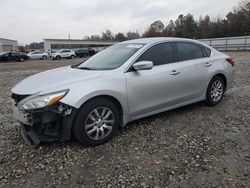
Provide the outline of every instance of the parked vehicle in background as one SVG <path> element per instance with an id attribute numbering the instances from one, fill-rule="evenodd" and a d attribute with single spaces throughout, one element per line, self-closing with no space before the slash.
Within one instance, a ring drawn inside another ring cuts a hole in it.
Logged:
<path id="1" fill-rule="evenodd" d="M 89 56 L 92 56 L 96 54 L 97 53 L 99 53 L 97 51 L 91 48 L 89 50 Z"/>
<path id="2" fill-rule="evenodd" d="M 20 52 L 4 52 L 0 54 L 0 61 L 4 62 L 13 61 L 24 62 L 22 61 L 28 60 L 28 56 L 24 53 Z"/>
<path id="3" fill-rule="evenodd" d="M 204 44 L 194 40 L 175 38 L 145 38 L 118 43 L 102 51 L 80 64 L 52 70 L 34 75 L 18 83 L 12 90 L 12 96 L 16 104 L 14 108 L 15 116 L 21 123 L 23 136 L 27 142 L 37 146 L 41 142 L 69 140 L 74 135 L 82 143 L 89 146 L 94 146 L 102 144 L 110 140 L 118 130 L 129 122 L 148 116 L 193 103 L 203 101 L 209 106 L 214 106 L 220 103 L 226 91 L 231 87 L 234 77 L 234 62 L 232 58 Z"/>
<path id="4" fill-rule="evenodd" d="M 52 59 L 55 60 L 61 60 L 59 59 L 64 58 L 71 59 L 69 58 L 73 59 L 77 56 L 76 55 L 74 51 L 70 49 L 60 49 L 62 50 L 57 50 L 56 52 L 51 54 Z"/>
<path id="5" fill-rule="evenodd" d="M 83 58 L 90 56 L 89 55 L 89 49 L 85 48 L 81 49 L 79 49 L 75 50 L 76 57 Z"/>
<path id="6" fill-rule="evenodd" d="M 41 59 L 45 60 L 49 58 L 49 54 L 45 52 L 41 51 L 34 51 L 29 53 L 26 55 L 30 58 L 28 59 Z"/>

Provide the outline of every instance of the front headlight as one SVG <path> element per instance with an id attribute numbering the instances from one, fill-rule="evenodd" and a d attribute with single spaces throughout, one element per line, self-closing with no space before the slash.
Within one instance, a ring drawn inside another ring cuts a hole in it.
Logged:
<path id="1" fill-rule="evenodd" d="M 25 109 L 35 109 L 42 108 L 48 106 L 50 106 L 54 104 L 60 100 L 67 94 L 68 90 L 63 90 L 65 91 L 61 91 L 44 95 L 40 96 L 39 95 L 27 101 L 20 105 Z"/>

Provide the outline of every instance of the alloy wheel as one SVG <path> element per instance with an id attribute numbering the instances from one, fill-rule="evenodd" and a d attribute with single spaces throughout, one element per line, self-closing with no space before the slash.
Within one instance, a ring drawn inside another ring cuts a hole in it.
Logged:
<path id="1" fill-rule="evenodd" d="M 222 97 L 223 93 L 223 84 L 220 80 L 216 80 L 212 85 L 211 90 L 211 98 L 214 102 L 218 102 Z"/>
<path id="2" fill-rule="evenodd" d="M 93 140 L 101 140 L 107 137 L 112 132 L 113 126 L 115 122 L 115 118 L 114 114 L 109 108 L 105 107 L 100 107 L 96 108 L 88 114 L 88 115 L 85 122 L 85 130 L 89 138 L 90 138 Z"/>

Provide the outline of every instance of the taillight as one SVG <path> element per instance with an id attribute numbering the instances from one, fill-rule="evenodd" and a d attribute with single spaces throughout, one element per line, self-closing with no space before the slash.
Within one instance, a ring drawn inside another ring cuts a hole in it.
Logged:
<path id="1" fill-rule="evenodd" d="M 225 60 L 233 66 L 235 65 L 235 63 L 233 59 L 234 58 L 228 58 Z"/>

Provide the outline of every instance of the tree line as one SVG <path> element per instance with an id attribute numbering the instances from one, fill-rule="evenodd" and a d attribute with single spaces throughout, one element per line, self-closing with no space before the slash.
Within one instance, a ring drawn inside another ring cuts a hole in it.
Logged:
<path id="1" fill-rule="evenodd" d="M 108 29 L 100 35 L 93 35 L 84 37 L 85 40 L 110 40 L 121 41 L 139 38 L 142 37 L 181 37 L 197 39 L 202 38 L 232 37 L 233 36 L 243 36 L 250 35 L 250 0 L 243 0 L 238 6 L 228 13 L 225 18 L 221 18 L 213 19 L 208 15 L 204 17 L 200 16 L 199 19 L 195 20 L 194 16 L 190 13 L 186 15 L 179 15 L 176 20 L 172 20 L 165 26 L 163 22 L 159 20 L 153 23 L 141 34 L 138 33 L 138 31 L 134 32 L 130 31 L 126 33 L 121 32 L 114 34 Z"/>

